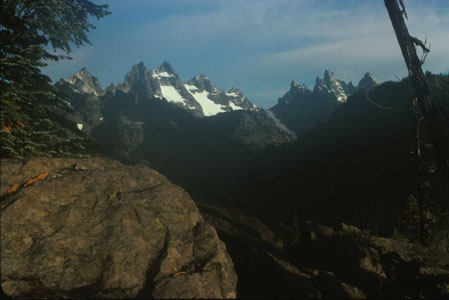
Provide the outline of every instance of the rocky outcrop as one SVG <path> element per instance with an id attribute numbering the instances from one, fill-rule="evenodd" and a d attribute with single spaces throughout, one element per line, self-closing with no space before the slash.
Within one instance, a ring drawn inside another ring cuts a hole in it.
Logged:
<path id="1" fill-rule="evenodd" d="M 291 243 L 288 239 L 282 240 L 279 235 L 263 222 L 254 217 L 235 209 L 199 204 L 200 210 L 205 219 L 215 227 L 220 237 L 225 243 L 234 262 L 239 280 L 237 288 L 239 297 L 273 297 L 314 298 L 364 298 L 365 294 L 361 290 L 337 277 L 334 273 L 317 269 L 300 267 L 291 262 L 285 255 L 285 245 Z"/>
<path id="2" fill-rule="evenodd" d="M 359 82 L 356 90 L 367 89 L 369 90 L 374 88 L 379 85 L 380 85 L 380 83 L 372 74 L 367 72 L 364 76 Z"/>
<path id="3" fill-rule="evenodd" d="M 206 91 L 210 93 L 218 93 L 220 92 L 216 86 L 203 74 L 201 74 L 195 76 L 187 82 L 187 84 L 195 86 L 200 89 Z"/>
<path id="4" fill-rule="evenodd" d="M 343 281 L 357 287 L 361 291 L 369 297 L 386 297 L 437 298 L 448 296 L 449 272 L 449 254 L 430 249 L 404 239 L 396 238 L 387 238 L 375 236 L 366 231 L 362 231 L 354 226 L 343 224 L 338 230 L 309 221 L 296 231 L 300 236 L 297 244 L 288 251 L 291 258 L 295 263 L 304 267 L 330 271 Z"/>
<path id="5" fill-rule="evenodd" d="M 232 117 L 236 120 L 238 120 L 238 125 L 233 128 L 231 138 L 239 142 L 243 145 L 250 149 L 260 149 L 272 145 L 280 145 L 292 141 L 296 138 L 281 127 L 277 125 L 275 121 L 263 110 L 259 111 L 252 111 L 234 112 Z M 224 115 L 223 119 L 229 116 Z"/>
<path id="6" fill-rule="evenodd" d="M 204 221 L 196 206 L 183 189 L 170 183 L 164 176 L 142 165 L 126 166 L 115 161 L 98 158 L 82 159 L 52 159 L 36 158 L 28 161 L 2 160 L 1 179 L 1 204 L 2 208 L 1 229 L 1 279 L 3 292 L 15 298 L 131 298 L 135 297 L 176 298 L 232 298 L 236 296 L 236 277 L 232 261 L 226 251 L 225 245 L 219 240 L 213 227 Z"/>
<path id="7" fill-rule="evenodd" d="M 100 96 L 104 94 L 103 90 L 98 79 L 89 72 L 86 68 L 82 68 L 79 72 L 67 78 L 59 80 L 56 84 L 56 86 L 60 86 L 65 84 L 69 84 L 75 91 L 81 94 L 91 94 L 96 96 Z"/>
<path id="8" fill-rule="evenodd" d="M 310 221 L 302 223 L 298 221 L 291 227 L 282 223 L 270 221 L 270 226 L 258 219 L 235 209 L 213 207 L 209 205 L 198 204 L 205 219 L 215 227 L 220 237 L 226 244 L 235 264 L 239 278 L 238 291 L 239 296 L 268 297 L 324 298 L 360 299 L 368 297 L 435 298 L 449 296 L 449 257 L 446 253 L 438 252 L 404 240 L 378 237 L 351 225 L 342 224 L 338 230 Z"/>
<path id="9" fill-rule="evenodd" d="M 142 61 L 140 63 L 132 66 L 131 70 L 127 73 L 123 82 L 116 85 L 112 85 L 107 88 L 106 92 L 115 94 L 116 91 L 119 90 L 126 93 L 133 91 L 137 94 L 141 94 L 147 96 L 152 95 L 156 88 L 151 81 L 151 73 L 150 75 Z"/>
<path id="10" fill-rule="evenodd" d="M 287 105 L 299 98 L 308 96 L 312 93 L 305 85 L 301 84 L 300 85 L 297 81 L 293 80 L 290 85 L 290 89 L 283 97 L 279 98 L 278 103 Z"/>
<path id="11" fill-rule="evenodd" d="M 320 122 L 325 122 L 340 103 L 337 99 L 337 96 L 332 93 L 324 81 L 322 83 L 318 89 L 317 85 L 312 93 L 306 86 L 295 81 L 292 81 L 288 92 L 282 97 L 278 99 L 278 103 L 269 109 L 279 121 L 282 124 L 294 132 L 297 137 L 301 137 Z"/>
<path id="12" fill-rule="evenodd" d="M 335 78 L 334 73 L 328 70 L 325 70 L 324 75 L 322 80 L 317 76 L 315 86 L 313 92 L 321 95 L 324 97 L 330 97 L 335 99 L 339 102 L 346 102 L 349 95 L 353 93 L 356 89 L 351 82 L 347 84 L 343 81 L 339 80 Z"/>
<path id="13" fill-rule="evenodd" d="M 283 246 L 282 241 L 277 239 L 273 231 L 265 224 L 256 218 L 250 216 L 235 209 L 225 208 L 202 204 L 198 204 L 200 210 L 205 220 L 213 225 L 216 229 L 220 237 L 225 243 L 235 265 L 237 275 L 239 279 L 237 286 L 237 293 L 241 298 L 250 297 L 258 298 L 275 297 L 298 297 L 303 292 L 307 295 L 317 296 L 316 291 L 311 287 L 309 291 L 301 291 L 304 281 L 289 273 L 269 255 L 281 254 Z"/>

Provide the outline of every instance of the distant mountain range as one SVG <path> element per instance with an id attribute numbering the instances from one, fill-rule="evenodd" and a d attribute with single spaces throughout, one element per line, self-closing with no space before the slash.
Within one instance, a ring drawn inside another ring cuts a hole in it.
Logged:
<path id="1" fill-rule="evenodd" d="M 103 91 L 100 86 L 98 80 L 93 76 L 84 68 L 79 72 L 68 78 L 58 81 L 59 86 L 66 83 L 71 85 L 76 92 L 83 93 L 92 94 L 96 96 L 102 96 L 109 93 L 114 95 L 119 91 L 126 93 L 131 92 L 146 97 L 163 99 L 180 107 L 191 111 L 198 116 L 212 116 L 223 112 L 227 112 L 235 110 L 259 110 L 258 106 L 252 103 L 236 88 L 232 88 L 228 92 L 220 90 L 203 74 L 195 76 L 187 82 L 183 83 L 170 64 L 166 61 L 158 68 L 147 70 L 142 62 L 134 65 L 125 77 L 124 82 L 114 85 L 112 84 Z"/>
<path id="2" fill-rule="evenodd" d="M 136 102 L 149 101 L 154 104 L 160 102 L 179 108 L 191 115 L 198 118 L 216 116 L 221 113 L 240 111 L 240 116 L 257 115 L 262 122 L 265 129 L 261 134 L 276 132 L 277 137 L 273 138 L 271 143 L 266 138 L 263 145 L 252 145 L 258 147 L 268 144 L 277 144 L 290 141 L 295 138 L 294 134 L 276 119 L 274 119 L 261 108 L 249 101 L 238 88 L 231 88 L 228 92 L 220 90 L 204 75 L 195 76 L 184 84 L 168 62 L 164 62 L 160 67 L 148 71 L 142 62 L 133 66 L 126 75 L 123 82 L 115 85 L 112 84 L 103 91 L 97 78 L 90 74 L 88 70 L 84 68 L 72 76 L 58 81 L 56 85 L 69 101 L 70 105 L 75 108 L 76 114 L 70 118 L 77 123 L 80 130 L 89 134 L 91 130 L 104 121 L 104 112 L 110 110 L 112 103 L 117 103 L 117 99 L 121 99 L 132 96 Z M 133 121 L 143 122 L 142 118 Z M 248 139 L 252 139 L 254 132 L 252 134 Z"/>
<path id="3" fill-rule="evenodd" d="M 343 81 L 336 79 L 333 73 L 325 69 L 323 80 L 317 76 L 315 85 L 312 91 L 305 86 L 295 81 L 291 81 L 290 89 L 284 96 L 278 99 L 278 104 L 269 109 L 280 122 L 295 132 L 296 136 L 301 136 L 320 122 L 325 122 L 338 105 L 347 101 L 348 97 L 357 91 L 364 89 L 371 89 L 379 85 L 379 81 L 370 73 L 366 73 L 359 83 L 357 87 L 353 86 L 352 81 L 347 84 Z"/>
<path id="4" fill-rule="evenodd" d="M 222 113 L 240 110 L 259 112 L 266 120 L 267 116 L 274 121 L 266 121 L 280 130 L 287 140 L 294 140 L 313 127 L 318 123 L 326 121 L 332 111 L 341 103 L 345 103 L 349 95 L 361 89 L 370 89 L 380 84 L 370 73 L 366 73 L 356 88 L 351 82 L 347 84 L 343 81 L 336 79 L 333 73 L 326 69 L 323 79 L 317 77 L 313 91 L 293 80 L 288 92 L 278 100 L 278 104 L 267 110 L 261 108 L 251 102 L 239 89 L 234 87 L 227 92 L 219 89 L 203 74 L 195 76 L 184 84 L 168 62 L 164 62 L 160 67 L 148 70 L 143 63 L 135 64 L 126 75 L 123 82 L 116 85 L 112 84 L 104 90 L 100 86 L 99 80 L 84 68 L 72 76 L 58 81 L 56 85 L 62 92 L 70 95 L 70 104 L 75 107 L 79 117 L 71 117 L 77 123 L 79 128 L 88 133 L 104 119 L 100 111 L 106 99 L 114 98 L 118 94 L 132 94 L 138 97 L 156 100 L 161 100 L 186 110 L 196 117 L 210 117 Z"/>

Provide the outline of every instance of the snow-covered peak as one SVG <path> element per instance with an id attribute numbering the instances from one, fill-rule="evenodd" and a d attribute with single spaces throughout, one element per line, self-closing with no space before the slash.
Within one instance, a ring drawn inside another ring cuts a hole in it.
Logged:
<path id="1" fill-rule="evenodd" d="M 222 112 L 226 112 L 226 108 L 224 105 L 214 102 L 210 97 L 209 91 L 196 87 L 198 86 L 192 85 L 187 83 L 183 85 L 195 100 L 201 106 L 202 112 L 204 116 L 210 116 L 215 115 Z"/>
<path id="2" fill-rule="evenodd" d="M 82 68 L 81 70 L 68 78 L 62 79 L 61 84 L 65 82 L 71 85 L 74 90 L 80 93 L 92 94 L 96 96 L 100 96 L 104 93 L 100 85 L 99 80 L 90 73 L 86 68 Z"/>
<path id="3" fill-rule="evenodd" d="M 258 110 L 259 108 L 248 100 L 239 89 L 233 88 L 227 92 L 219 90 L 205 75 L 198 75 L 194 77 L 186 83 L 183 83 L 175 72 L 172 66 L 167 62 L 156 68 L 148 70 L 142 62 L 132 66 L 129 72 L 127 73 L 123 82 L 116 85 L 112 84 L 106 90 L 109 95 L 115 95 L 119 92 L 127 94 L 130 93 L 138 95 L 140 101 L 148 101 L 152 100 L 161 101 L 166 101 L 184 109 L 188 110 L 197 116 L 212 116 L 224 112 L 229 112 L 235 110 Z M 84 82 L 86 78 L 95 78 L 89 74 L 87 70 L 83 69 L 78 73 L 71 77 L 64 80 L 72 84 L 81 80 Z M 94 92 L 97 94 L 103 93 L 100 88 L 100 92 Z M 86 87 L 80 87 L 86 90 Z"/>
<path id="4" fill-rule="evenodd" d="M 158 79 L 166 78 L 177 77 L 177 75 L 174 70 L 173 68 L 168 62 L 164 61 L 162 65 L 160 67 L 153 69 L 147 72 L 149 73 L 151 77 Z"/>
<path id="5" fill-rule="evenodd" d="M 342 81 L 336 79 L 334 73 L 326 69 L 324 73 L 323 80 L 317 77 L 314 89 L 314 93 L 324 94 L 335 98 L 338 102 L 346 102 L 349 95 L 353 92 L 353 88 L 352 84 L 348 85 Z"/>

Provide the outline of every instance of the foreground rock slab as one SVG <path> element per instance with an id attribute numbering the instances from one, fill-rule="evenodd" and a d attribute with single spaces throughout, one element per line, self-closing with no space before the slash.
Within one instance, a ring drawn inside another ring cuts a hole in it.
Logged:
<path id="1" fill-rule="evenodd" d="M 128 298 L 139 297 L 170 298 L 235 298 L 237 280 L 232 261 L 213 227 L 204 221 L 193 201 L 183 189 L 169 182 L 164 176 L 144 166 L 126 166 L 116 161 L 98 158 L 80 159 L 52 159 L 36 158 L 25 162 L 5 159 L 1 163 L 1 279 L 3 292 L 12 297 L 103 298 Z"/>

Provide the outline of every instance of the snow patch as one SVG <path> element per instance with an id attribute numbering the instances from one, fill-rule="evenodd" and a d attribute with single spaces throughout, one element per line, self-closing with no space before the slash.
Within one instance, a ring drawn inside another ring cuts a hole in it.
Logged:
<path id="1" fill-rule="evenodd" d="M 338 93 L 338 95 L 336 95 L 339 102 L 346 102 L 347 98 L 347 96 L 343 88 L 340 83 L 336 80 L 334 81 L 336 88 L 336 93 Z"/>
<path id="2" fill-rule="evenodd" d="M 199 88 L 193 85 L 185 84 L 184 85 L 186 88 L 187 89 L 190 91 L 191 90 L 199 90 Z"/>
<path id="3" fill-rule="evenodd" d="M 152 72 L 152 77 L 155 78 L 159 78 L 157 79 L 163 78 L 167 78 L 174 77 L 174 75 L 172 74 L 167 73 L 169 72 L 156 72 L 154 69 Z"/>
<path id="4" fill-rule="evenodd" d="M 185 103 L 185 100 L 173 86 L 164 86 L 162 85 L 160 86 L 161 90 L 162 97 L 164 97 L 167 101 L 177 103 Z"/>
<path id="5" fill-rule="evenodd" d="M 243 110 L 243 108 L 239 106 L 238 106 L 234 103 L 233 102 L 229 102 L 229 104 L 233 111 L 234 110 Z"/>
<path id="6" fill-rule="evenodd" d="M 200 105 L 202 107 L 203 113 L 206 116 L 211 116 L 225 111 L 222 106 L 223 105 L 217 104 L 208 98 L 209 92 L 205 91 L 200 92 L 196 86 L 186 84 L 183 86 L 185 86 L 187 90 L 194 98 Z"/>

